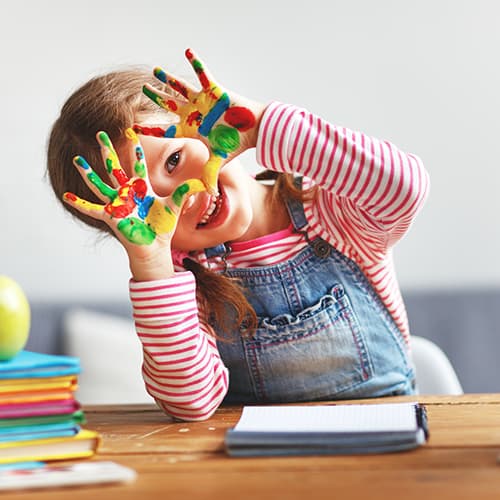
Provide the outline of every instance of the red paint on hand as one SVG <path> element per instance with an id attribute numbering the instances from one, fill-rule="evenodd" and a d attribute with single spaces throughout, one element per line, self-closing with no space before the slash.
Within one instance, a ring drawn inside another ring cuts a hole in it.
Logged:
<path id="1" fill-rule="evenodd" d="M 194 122 L 198 127 L 201 123 L 203 117 L 201 113 L 200 112 L 196 110 L 189 114 L 186 120 L 189 126 L 192 126 Z"/>
<path id="2" fill-rule="evenodd" d="M 63 194 L 65 200 L 76 202 L 78 198 L 77 197 L 77 196 L 70 192 L 67 192 Z"/>
<path id="3" fill-rule="evenodd" d="M 224 115 L 224 120 L 230 125 L 242 132 L 246 131 L 254 127 L 256 123 L 256 120 L 254 115 L 248 108 L 235 106 L 229 108 Z"/>
<path id="4" fill-rule="evenodd" d="M 150 127 L 138 125 L 134 124 L 132 128 L 137 134 L 146 135 L 144 136 L 164 137 L 165 135 L 165 131 L 163 128 L 159 127 Z"/>

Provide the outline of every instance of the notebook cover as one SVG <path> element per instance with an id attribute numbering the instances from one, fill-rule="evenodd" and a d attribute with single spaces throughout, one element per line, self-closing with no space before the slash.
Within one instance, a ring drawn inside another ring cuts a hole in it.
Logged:
<path id="1" fill-rule="evenodd" d="M 414 412 L 412 429 L 398 430 L 398 422 L 390 423 L 383 422 L 382 430 L 364 429 L 360 431 L 355 429 L 349 430 L 320 430 L 325 422 L 316 421 L 309 431 L 283 431 L 279 429 L 287 426 L 285 420 L 273 421 L 269 427 L 274 430 L 265 429 L 268 421 L 258 422 L 259 430 L 251 429 L 230 429 L 226 432 L 225 443 L 227 453 L 232 456 L 265 456 L 308 455 L 340 455 L 397 452 L 413 449 L 424 444 L 428 436 L 427 422 L 425 408 L 419 404 L 409 405 L 413 406 Z M 372 405 L 370 410 L 374 410 L 376 405 Z M 355 409 L 355 404 L 348 409 Z M 389 421 L 392 415 L 388 413 Z M 321 410 L 318 406 L 314 410 Z M 394 424 L 394 428 L 389 427 Z"/>

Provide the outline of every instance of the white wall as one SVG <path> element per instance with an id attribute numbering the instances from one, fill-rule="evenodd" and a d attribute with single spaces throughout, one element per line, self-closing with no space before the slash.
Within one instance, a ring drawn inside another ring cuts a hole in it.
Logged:
<path id="1" fill-rule="evenodd" d="M 32 299 L 126 298 L 129 274 L 124 253 L 114 241 L 99 242 L 95 235 L 70 219 L 54 199 L 44 175 L 46 138 L 50 127 L 67 96 L 90 76 L 125 63 L 161 65 L 180 75 L 192 76 L 182 53 L 187 46 L 195 48 L 222 84 L 248 97 L 265 101 L 276 99 L 304 106 L 336 123 L 387 139 L 422 157 L 432 177 L 431 199 L 404 241 L 395 249 L 400 278 L 403 288 L 499 286 L 500 282 L 500 239 L 499 208 L 500 167 L 498 159 L 500 68 L 500 3 L 490 0 L 379 0 L 239 1 L 226 0 L 175 2 L 146 0 L 16 1 L 2 6 L 0 40 L 2 51 L 2 77 L 0 82 L 2 155 L 0 190 L 1 227 L 0 240 L 0 274 L 8 274 L 18 280 Z"/>

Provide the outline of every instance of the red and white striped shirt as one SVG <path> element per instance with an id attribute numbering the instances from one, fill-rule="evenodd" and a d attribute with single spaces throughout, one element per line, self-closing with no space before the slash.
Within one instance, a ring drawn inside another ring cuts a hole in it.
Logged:
<path id="1" fill-rule="evenodd" d="M 405 338 L 409 339 L 406 313 L 393 267 L 391 248 L 406 232 L 425 200 L 429 186 L 428 175 L 417 157 L 400 151 L 393 145 L 344 128 L 335 126 L 302 109 L 273 102 L 266 110 L 261 122 L 256 152 L 258 162 L 266 168 L 280 172 L 296 173 L 305 177 L 305 188 L 315 183 L 319 188 L 314 199 L 305 203 L 308 238 L 321 237 L 358 264 L 380 296 Z M 195 294 L 195 278 L 190 272 L 184 271 L 164 280 L 149 282 L 130 282 L 130 292 L 137 332 L 144 349 L 143 377 L 148 391 L 166 413 L 182 420 L 202 420 L 208 418 L 219 406 L 228 389 L 228 372 L 221 359 L 209 327 L 198 310 Z M 229 267 L 249 267 L 275 264 L 286 260 L 308 245 L 305 237 L 289 228 L 248 242 L 233 243 L 225 264 Z M 210 269 L 219 270 L 223 264 L 219 257 L 210 260 Z M 208 266 L 205 254 L 201 251 L 197 260 Z"/>

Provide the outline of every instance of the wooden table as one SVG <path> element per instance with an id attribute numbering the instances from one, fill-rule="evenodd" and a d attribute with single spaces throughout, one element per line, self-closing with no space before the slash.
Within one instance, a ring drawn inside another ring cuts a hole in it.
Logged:
<path id="1" fill-rule="evenodd" d="M 95 460 L 112 460 L 135 469 L 139 475 L 133 483 L 125 484 L 0 494 L 0 500 L 7 498 L 79 500 L 125 499 L 144 500 L 154 499 L 187 500 L 205 498 L 225 500 L 306 499 L 386 499 L 390 498 L 427 500 L 500 498 L 500 393 L 483 395 L 399 397 L 387 398 L 383 402 L 417 400 L 427 406 L 430 438 L 425 446 L 409 452 L 379 455 L 248 458 L 230 458 L 224 454 L 223 442 L 225 431 L 238 421 L 241 407 L 222 407 L 209 421 L 192 423 L 172 422 L 155 407 L 147 405 L 95 406 L 84 408 L 88 421 L 85 427 L 101 432 L 102 444 Z M 369 403 L 381 400 L 365 400 Z"/>

